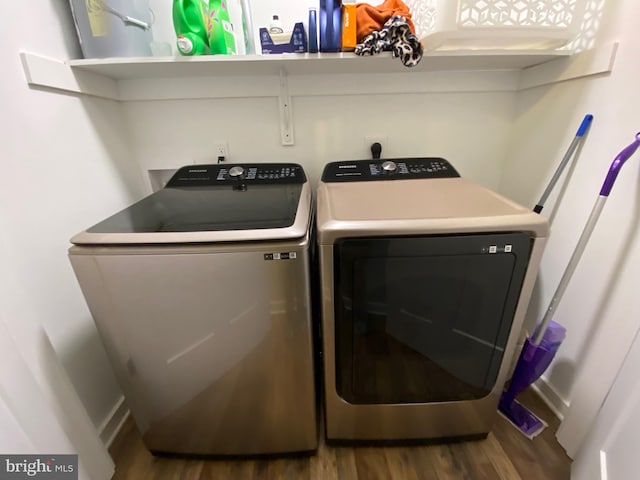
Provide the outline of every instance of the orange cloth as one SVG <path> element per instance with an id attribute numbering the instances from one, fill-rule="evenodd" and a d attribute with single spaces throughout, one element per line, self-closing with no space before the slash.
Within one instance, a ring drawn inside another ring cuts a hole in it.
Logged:
<path id="1" fill-rule="evenodd" d="M 405 17 L 411 30 L 415 35 L 415 28 L 411 19 L 411 14 L 408 6 L 401 0 L 385 0 L 383 4 L 376 6 L 364 3 L 360 3 L 356 5 L 356 14 L 357 42 L 361 43 L 364 38 L 373 31 L 377 31 L 381 30 L 385 22 L 394 15 L 401 15 Z"/>

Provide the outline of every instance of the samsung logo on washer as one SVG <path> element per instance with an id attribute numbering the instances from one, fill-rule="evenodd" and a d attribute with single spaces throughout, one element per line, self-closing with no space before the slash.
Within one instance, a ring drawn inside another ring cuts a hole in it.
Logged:
<path id="1" fill-rule="evenodd" d="M 57 480 L 78 480 L 78 455 L 0 455 L 0 480 L 6 480 L 38 479 Z"/>
<path id="2" fill-rule="evenodd" d="M 338 168 L 341 169 L 353 168 L 357 168 L 358 167 L 354 164 L 349 164 L 351 165 L 339 165 Z"/>

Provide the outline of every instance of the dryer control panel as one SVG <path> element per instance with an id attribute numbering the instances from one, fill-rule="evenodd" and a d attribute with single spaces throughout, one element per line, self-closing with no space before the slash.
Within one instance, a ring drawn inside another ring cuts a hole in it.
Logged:
<path id="1" fill-rule="evenodd" d="M 346 182 L 415 179 L 444 178 L 461 177 L 455 169 L 448 161 L 442 158 L 430 157 L 432 158 L 410 158 L 345 161 L 333 162 L 326 165 L 322 177 L 322 182 Z"/>
<path id="2" fill-rule="evenodd" d="M 303 169 L 299 164 L 287 163 L 253 163 L 251 164 L 227 164 L 191 165 L 180 168 L 167 183 L 166 187 L 186 187 L 209 186 L 264 184 L 301 184 L 306 182 L 306 177 Z"/>

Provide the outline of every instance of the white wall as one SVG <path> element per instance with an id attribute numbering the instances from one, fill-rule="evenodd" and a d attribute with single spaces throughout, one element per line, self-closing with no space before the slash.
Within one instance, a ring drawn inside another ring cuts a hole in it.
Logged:
<path id="1" fill-rule="evenodd" d="M 140 195 L 140 183 L 136 168 L 131 164 L 128 144 L 117 103 L 91 98 L 79 98 L 28 88 L 20 62 L 19 52 L 25 50 L 56 58 L 74 58 L 80 55 L 67 0 L 30 1 L 0 4 L 0 13 L 6 20 L 0 45 L 0 61 L 3 66 L 0 99 L 3 114 L 0 118 L 0 153 L 3 183 L 0 192 L 0 313 L 11 331 L 38 350 L 39 340 L 28 335 L 33 325 L 44 326 L 94 424 L 101 424 L 121 395 L 66 256 L 70 237 L 108 214 L 125 206 Z"/>
<path id="2" fill-rule="evenodd" d="M 316 96 L 310 95 L 292 96 L 292 107 L 294 118 L 295 146 L 280 145 L 278 102 L 277 97 L 231 98 L 155 101 L 129 101 L 122 104 L 128 130 L 131 134 L 133 152 L 145 177 L 148 170 L 173 169 L 189 163 L 208 163 L 217 161 L 211 150 L 218 141 L 227 142 L 229 162 L 270 161 L 288 161 L 301 163 L 314 183 L 319 177 L 326 162 L 344 159 L 369 158 L 371 154 L 364 137 L 375 136 L 384 137 L 383 157 L 404 156 L 441 156 L 450 160 L 463 175 L 491 187 L 497 187 L 506 156 L 516 93 L 507 88 L 487 93 L 486 79 L 478 93 L 466 91 L 462 93 L 423 93 L 401 94 L 407 77 L 402 74 L 379 75 L 380 80 L 398 85 L 398 94 Z M 266 2 L 251 0 L 252 14 L 256 35 L 259 26 L 268 26 L 272 14 L 278 14 L 286 29 L 299 20 L 306 24 L 309 6 L 319 7 L 318 0 L 305 3 L 277 0 Z M 148 0 L 155 13 L 154 37 L 156 41 L 174 43 L 175 36 L 172 26 L 170 1 Z M 423 75 L 425 85 L 435 81 L 443 89 L 443 75 Z M 314 88 L 305 88 L 306 79 L 290 78 L 290 82 L 307 92 Z M 464 84 L 465 72 L 457 72 L 449 80 L 458 85 Z M 148 88 L 152 90 L 158 88 L 154 79 L 149 79 Z M 212 83 L 210 96 L 215 97 L 218 93 Z M 191 83 L 187 80 L 182 88 L 188 89 Z M 247 77 L 238 81 L 247 86 Z M 180 79 L 175 77 L 174 82 L 180 85 Z M 355 81 L 350 76 L 345 82 Z"/>
<path id="3" fill-rule="evenodd" d="M 110 478 L 114 472 L 114 465 L 105 447 L 96 434 L 95 427 L 89 418 L 42 327 L 34 323 L 22 323 L 19 329 L 8 327 L 0 315 L 0 450 L 5 454 L 78 454 L 78 478 L 82 480 L 90 478 L 96 480 Z"/>
<path id="4" fill-rule="evenodd" d="M 584 115 L 591 112 L 595 117 L 583 150 L 542 212 L 552 220 L 552 233 L 542 261 L 541 272 L 527 318 L 529 327 L 542 318 L 595 201 L 612 160 L 640 132 L 640 97 L 637 92 L 640 39 L 637 33 L 637 19 L 640 15 L 640 3 L 634 0 L 608 1 L 599 34 L 598 43 L 621 42 L 612 75 L 532 89 L 519 95 L 509 158 L 500 186 L 502 192 L 527 206 L 535 204 L 573 137 Z M 561 411 L 574 400 L 601 396 L 610 383 L 638 325 L 640 310 L 637 287 L 640 283 L 640 239 L 637 234 L 640 221 L 640 152 L 625 163 L 585 253 L 558 308 L 555 319 L 568 328 L 568 336 L 544 377 L 557 394 Z M 597 375 L 593 374 L 597 365 L 604 366 Z"/>
<path id="5" fill-rule="evenodd" d="M 491 187 L 497 186 L 505 155 L 515 97 L 513 92 L 451 93 L 302 97 L 294 97 L 292 102 L 295 127 L 295 146 L 281 146 L 277 98 L 219 99 L 135 102 L 127 102 L 122 105 L 131 135 L 134 153 L 143 170 L 162 168 L 176 168 L 185 164 L 215 162 L 212 147 L 216 140 L 228 142 L 228 162 L 273 161 L 299 162 L 314 182 L 318 179 L 325 164 L 330 161 L 371 157 L 369 145 L 364 138 L 371 134 L 386 137 L 382 153 L 383 157 L 404 156 L 439 156 L 449 159 L 466 176 Z M 403 73 L 389 80 L 402 82 Z M 161 141 L 170 137 L 170 142 Z"/>

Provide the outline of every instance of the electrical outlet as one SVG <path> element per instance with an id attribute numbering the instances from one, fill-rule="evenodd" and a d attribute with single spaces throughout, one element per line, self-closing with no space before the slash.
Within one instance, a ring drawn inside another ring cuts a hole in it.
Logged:
<path id="1" fill-rule="evenodd" d="M 223 156 L 226 161 L 228 154 L 227 142 L 221 141 L 216 141 L 218 142 L 214 142 L 214 156 L 218 159 Z"/>

